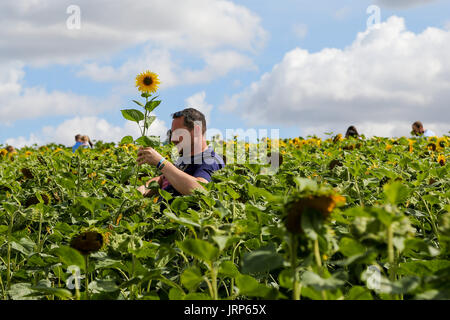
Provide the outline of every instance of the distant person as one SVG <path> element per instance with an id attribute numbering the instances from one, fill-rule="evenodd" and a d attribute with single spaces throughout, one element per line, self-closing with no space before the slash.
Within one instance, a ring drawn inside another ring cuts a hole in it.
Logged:
<path id="1" fill-rule="evenodd" d="M 354 138 L 358 138 L 359 136 L 358 132 L 355 126 L 352 126 L 348 127 L 345 137 L 346 138 L 352 137 Z"/>
<path id="2" fill-rule="evenodd" d="M 90 148 L 88 147 L 93 148 L 93 144 L 90 139 L 89 136 L 85 135 L 84 135 L 82 136 L 81 136 L 80 140 L 82 143 L 82 147 L 88 148 Z"/>
<path id="3" fill-rule="evenodd" d="M 75 153 L 78 148 L 79 147 L 84 143 L 81 140 L 82 135 L 81 134 L 77 134 L 75 137 L 76 144 L 75 142 L 75 144 L 72 148 L 72 152 Z"/>
<path id="4" fill-rule="evenodd" d="M 420 121 L 417 121 L 412 124 L 412 134 L 416 136 L 431 137 L 436 135 L 433 131 L 426 129 L 428 130 L 424 130 L 423 125 Z"/>
<path id="5" fill-rule="evenodd" d="M 15 148 L 12 146 L 7 146 L 6 149 L 7 152 L 11 154 L 12 153 L 16 152 Z"/>

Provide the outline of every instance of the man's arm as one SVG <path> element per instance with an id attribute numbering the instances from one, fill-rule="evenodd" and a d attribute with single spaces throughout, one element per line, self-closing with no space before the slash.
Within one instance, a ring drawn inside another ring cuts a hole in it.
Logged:
<path id="1" fill-rule="evenodd" d="M 197 182 L 208 183 L 208 181 L 201 177 L 194 177 L 184 172 L 179 169 L 174 165 L 166 160 L 165 165 L 161 171 L 165 177 L 178 192 L 183 195 L 188 195 L 192 193 L 196 189 L 203 189 L 203 187 Z"/>

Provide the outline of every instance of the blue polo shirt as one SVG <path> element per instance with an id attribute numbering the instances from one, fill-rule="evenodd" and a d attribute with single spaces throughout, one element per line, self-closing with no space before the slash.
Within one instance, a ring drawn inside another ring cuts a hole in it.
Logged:
<path id="1" fill-rule="evenodd" d="M 203 178 L 209 182 L 211 181 L 211 177 L 214 172 L 223 168 L 225 164 L 222 157 L 216 154 L 212 148 L 208 147 L 205 151 L 199 154 L 193 156 L 187 157 L 180 157 L 174 165 L 179 169 L 188 174 L 194 177 L 199 178 L 199 177 Z M 162 189 L 170 193 L 174 196 L 180 196 L 181 194 L 170 184 Z"/>
<path id="2" fill-rule="evenodd" d="M 79 142 L 76 142 L 74 146 L 72 148 L 72 152 L 75 153 L 78 148 L 79 147 L 84 143 L 77 141 Z"/>

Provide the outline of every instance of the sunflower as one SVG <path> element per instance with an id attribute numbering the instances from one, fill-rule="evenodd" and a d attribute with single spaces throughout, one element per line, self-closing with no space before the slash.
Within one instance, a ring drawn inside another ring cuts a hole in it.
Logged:
<path id="1" fill-rule="evenodd" d="M 387 144 L 385 149 L 386 151 L 390 151 L 392 149 L 392 145 L 388 144 Z"/>
<path id="2" fill-rule="evenodd" d="M 443 155 L 439 155 L 438 159 L 437 160 L 438 163 L 442 166 L 444 166 L 446 162 L 445 156 Z"/>
<path id="3" fill-rule="evenodd" d="M 0 155 L 3 156 L 7 155 L 8 153 L 9 152 L 5 149 L 1 149 L 0 151 Z"/>
<path id="4" fill-rule="evenodd" d="M 91 253 L 96 252 L 101 249 L 104 243 L 104 237 L 101 233 L 94 230 L 86 231 L 72 238 L 70 245 L 73 248 L 77 250 L 84 255 L 87 255 Z"/>
<path id="5" fill-rule="evenodd" d="M 333 140 L 334 144 L 335 143 L 342 141 L 343 141 L 343 139 L 342 134 L 339 134 L 335 136 Z"/>
<path id="6" fill-rule="evenodd" d="M 305 198 L 301 198 L 287 204 L 287 215 L 285 225 L 288 231 L 295 234 L 299 234 L 303 232 L 301 224 L 301 217 L 305 210 L 309 208 L 315 210 L 320 213 L 323 219 L 327 219 L 335 207 L 338 206 L 344 205 L 346 201 L 345 197 L 338 195 L 330 195 L 328 196 L 310 196 Z"/>
<path id="7" fill-rule="evenodd" d="M 441 137 L 443 138 L 439 138 L 436 142 L 437 147 L 440 149 L 445 149 L 448 145 L 448 143 L 446 137 Z"/>
<path id="8" fill-rule="evenodd" d="M 147 71 L 140 74 L 136 77 L 136 88 L 137 86 L 139 91 L 149 93 L 156 92 L 160 83 L 159 79 L 157 74 L 149 71 L 147 69 Z"/>
<path id="9" fill-rule="evenodd" d="M 436 151 L 437 147 L 435 143 L 430 143 L 427 145 L 427 149 L 430 151 Z"/>

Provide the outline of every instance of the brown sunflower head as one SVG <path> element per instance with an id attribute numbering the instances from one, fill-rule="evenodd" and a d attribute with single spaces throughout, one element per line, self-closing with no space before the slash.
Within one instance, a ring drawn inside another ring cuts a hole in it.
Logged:
<path id="1" fill-rule="evenodd" d="M 306 209 L 313 209 L 320 213 L 323 220 L 327 219 L 335 207 L 340 204 L 345 203 L 345 198 L 341 196 L 333 195 L 327 196 L 311 196 L 295 200 L 287 205 L 287 217 L 285 223 L 287 230 L 292 233 L 297 234 L 303 233 L 301 222 L 301 218 L 303 214 Z"/>
<path id="2" fill-rule="evenodd" d="M 31 170 L 27 168 L 22 168 L 21 171 L 25 178 L 29 179 L 33 179 L 34 177 L 34 176 Z"/>
<path id="3" fill-rule="evenodd" d="M 331 161 L 329 165 L 329 169 L 332 170 L 337 166 L 342 166 L 342 162 L 336 159 L 335 159 Z"/>
<path id="4" fill-rule="evenodd" d="M 435 143 L 429 143 L 427 146 L 428 150 L 432 151 L 436 151 L 437 147 Z"/>
<path id="5" fill-rule="evenodd" d="M 91 253 L 96 252 L 101 249 L 104 243 L 104 239 L 102 234 L 96 231 L 86 231 L 74 237 L 71 241 L 70 246 L 78 251 L 84 255 L 87 255 Z"/>

